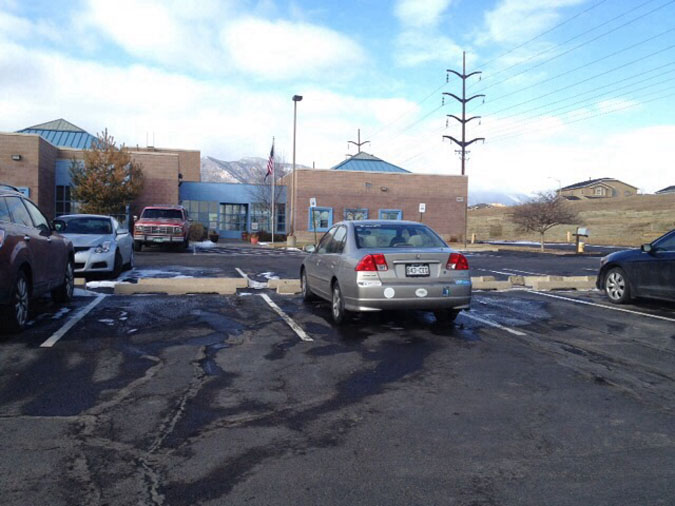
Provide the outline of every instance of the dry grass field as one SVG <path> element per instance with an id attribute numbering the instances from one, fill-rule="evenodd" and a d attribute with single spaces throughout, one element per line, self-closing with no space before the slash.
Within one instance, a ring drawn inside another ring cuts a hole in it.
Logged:
<path id="1" fill-rule="evenodd" d="M 650 241 L 670 230 L 675 229 L 675 193 L 664 195 L 639 195 L 627 198 L 574 201 L 569 202 L 570 207 L 577 211 L 580 219 L 578 224 L 553 227 L 544 237 L 547 242 L 567 242 L 567 232 L 575 233 L 577 226 L 588 227 L 590 236 L 584 241 L 588 244 L 627 246 L 637 246 Z M 510 220 L 510 207 L 469 210 L 468 217 L 468 237 L 476 233 L 476 241 L 501 240 L 518 240 L 539 241 L 539 234 L 518 232 L 516 225 Z"/>

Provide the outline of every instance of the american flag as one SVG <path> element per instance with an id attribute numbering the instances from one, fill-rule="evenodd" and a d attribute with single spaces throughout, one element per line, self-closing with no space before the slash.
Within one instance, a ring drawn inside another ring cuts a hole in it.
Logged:
<path id="1" fill-rule="evenodd" d="M 267 177 L 274 174 L 274 142 L 273 144 L 270 153 L 267 165 L 267 172 L 265 178 L 266 181 Z"/>

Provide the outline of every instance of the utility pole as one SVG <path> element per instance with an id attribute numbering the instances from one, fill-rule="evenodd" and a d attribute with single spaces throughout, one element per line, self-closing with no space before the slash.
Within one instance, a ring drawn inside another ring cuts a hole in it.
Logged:
<path id="1" fill-rule="evenodd" d="M 356 145 L 358 150 L 357 154 L 361 152 L 361 146 L 371 142 L 369 141 L 365 141 L 361 142 L 360 129 L 358 129 L 358 142 L 352 141 L 348 141 L 348 149 L 350 143 Z"/>
<path id="2" fill-rule="evenodd" d="M 475 138 L 466 142 L 466 123 L 474 119 L 480 118 L 480 116 L 473 116 L 466 119 L 466 104 L 472 100 L 479 97 L 485 97 L 485 94 L 479 94 L 466 98 L 466 79 L 474 75 L 481 74 L 479 70 L 466 75 L 466 52 L 463 52 L 463 57 L 462 74 L 452 69 L 447 69 L 446 80 L 447 82 L 450 72 L 462 79 L 462 98 L 448 92 L 442 94 L 450 96 L 462 104 L 462 117 L 460 118 L 454 115 L 446 115 L 460 122 L 462 126 L 462 132 L 461 141 L 447 135 L 443 135 L 443 138 L 447 138 L 459 145 L 461 149 L 460 153 L 461 157 L 461 175 L 465 176 L 466 147 L 476 141 L 480 140 L 485 141 L 485 138 Z M 468 222 L 468 180 L 467 183 L 467 195 L 465 196 L 464 215 L 464 247 L 466 250 L 467 244 Z"/>

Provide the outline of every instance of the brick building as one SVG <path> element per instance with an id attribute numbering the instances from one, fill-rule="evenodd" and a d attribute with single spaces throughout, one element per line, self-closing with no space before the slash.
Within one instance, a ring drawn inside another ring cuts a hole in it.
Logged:
<path id="1" fill-rule="evenodd" d="M 296 188 L 294 206 L 289 203 L 289 207 L 295 207 L 294 226 L 296 237 L 300 240 L 312 240 L 315 222 L 317 232 L 326 231 L 333 223 L 347 219 L 401 219 L 421 221 L 429 225 L 447 240 L 463 240 L 465 228 L 465 209 L 468 185 L 466 176 L 415 174 L 361 151 L 329 170 L 296 169 Z M 292 175 L 289 174 L 282 181 L 290 189 Z M 316 199 L 313 221 L 309 199 Z M 425 204 L 425 212 L 422 217 L 419 212 L 420 204 Z M 288 189 L 289 198 L 292 192 Z"/>
<path id="2" fill-rule="evenodd" d="M 63 119 L 26 128 L 14 133 L 0 133 L 0 181 L 17 187 L 35 201 L 50 218 L 73 211 L 70 193 L 71 180 L 69 170 L 73 160 L 82 160 L 84 150 L 88 149 L 96 138 L 87 132 Z M 200 152 L 193 150 L 164 149 L 149 147 L 127 147 L 133 160 L 142 164 L 145 178 L 144 190 L 132 206 L 132 212 L 137 213 L 146 205 L 158 203 L 179 203 L 179 181 L 200 181 Z"/>

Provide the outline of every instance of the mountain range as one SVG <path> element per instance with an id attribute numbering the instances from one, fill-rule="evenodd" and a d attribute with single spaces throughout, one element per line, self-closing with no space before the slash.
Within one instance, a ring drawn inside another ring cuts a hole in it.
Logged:
<path id="1" fill-rule="evenodd" d="M 259 184 L 266 173 L 267 159 L 256 157 L 243 158 L 237 161 L 224 161 L 209 156 L 201 157 L 201 181 L 206 182 L 244 183 Z M 522 203 L 530 199 L 528 195 L 520 193 L 478 190 L 469 190 L 468 203 L 471 206 L 480 204 L 515 205 Z M 277 162 L 274 167 L 277 173 L 288 173 L 292 168 L 292 164 Z M 296 167 L 308 168 L 304 166 L 296 164 Z"/>

